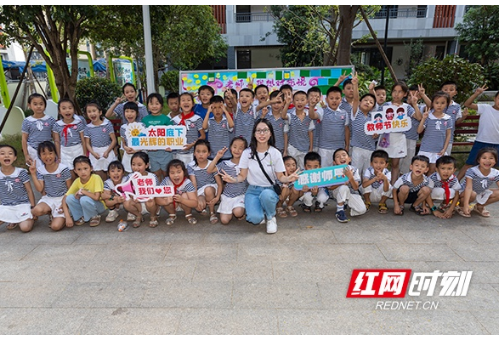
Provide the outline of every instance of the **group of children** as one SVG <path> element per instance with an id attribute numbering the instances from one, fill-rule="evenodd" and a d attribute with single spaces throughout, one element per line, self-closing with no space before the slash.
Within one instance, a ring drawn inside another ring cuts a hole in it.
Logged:
<path id="1" fill-rule="evenodd" d="M 157 227 L 161 206 L 169 213 L 165 224 L 172 225 L 177 217 L 177 211 L 183 210 L 189 225 L 198 222 L 192 213 L 193 209 L 209 217 L 211 224 L 220 221 L 225 225 L 233 218 L 244 219 L 244 199 L 247 183 L 223 183 L 220 174 L 237 175 L 242 152 L 248 147 L 255 120 L 266 117 L 273 129 L 272 142 L 282 154 L 287 174 L 293 173 L 298 169 L 310 170 L 337 165 L 345 165 L 346 183 L 326 188 L 305 187 L 298 191 L 292 184 L 283 185 L 276 211 L 279 217 L 296 216 L 295 202 L 300 201 L 304 212 L 321 212 L 330 196 L 336 200 L 336 219 L 341 222 L 348 222 L 346 210 L 349 206 L 351 216 L 364 214 L 373 203 L 378 203 L 378 213 L 387 213 L 387 199 L 393 198 L 395 215 L 403 215 L 406 202 L 419 215 L 431 214 L 443 218 L 451 218 L 454 211 L 465 217 L 470 217 L 470 203 L 476 201 L 473 209 L 483 216 L 491 216 L 484 206 L 499 200 L 499 189 L 490 188 L 491 184 L 499 182 L 499 171 L 493 168 L 497 163 L 497 148 L 482 148 L 476 156 L 476 166 L 467 170 L 461 183 L 455 175 L 456 162 L 450 155 L 454 125 L 467 116 L 452 99 L 457 93 L 456 83 L 447 83 L 429 100 L 422 86 L 408 87 L 400 81 L 392 87 L 391 102 L 386 103 L 386 90 L 380 86 L 370 86 L 370 92 L 360 97 L 357 76 L 343 77 L 325 93 L 325 104 L 319 87 L 294 92 L 291 86 L 283 85 L 280 90 L 270 93 L 265 85 L 242 89 L 239 93 L 232 89 L 225 90 L 224 97 L 216 95 L 210 86 L 201 86 L 198 91 L 199 105 L 190 93 L 170 93 L 166 99 L 171 113 L 162 115 L 163 97 L 155 93 L 149 95 L 145 106 L 136 102 L 137 92 L 133 84 L 123 85 L 123 97 L 117 99 L 104 116 L 99 104 L 91 102 L 84 107 L 88 123 L 76 114 L 71 100 L 62 98 L 58 105 L 59 121 L 45 114 L 46 100 L 41 94 L 32 94 L 27 101 L 33 114 L 22 123 L 22 148 L 33 184 L 43 196 L 36 205 L 28 171 L 13 166 L 18 151 L 7 145 L 0 145 L 0 218 L 11 229 L 19 225 L 22 231 L 30 231 L 36 218 L 45 214 L 51 217 L 50 227 L 55 230 L 85 223 L 95 226 L 100 224 L 102 214 L 109 209 L 106 222 L 116 221 L 121 206 L 128 212 L 127 219 L 136 228 L 144 221 L 143 215 L 150 214 L 149 227 Z M 158 125 L 182 125 L 186 127 L 186 145 L 181 150 L 134 150 L 124 138 L 127 125 L 136 122 L 147 126 Z M 145 202 L 124 199 L 116 193 L 115 186 L 127 181 L 133 171 L 150 178 L 157 185 L 173 185 L 175 196 L 153 198 Z M 364 124 L 386 105 L 403 107 L 413 126 L 410 131 L 371 136 L 364 133 Z M 121 163 L 115 152 L 118 141 L 109 118 L 113 117 L 122 119 L 120 148 L 123 154 Z M 416 142 L 424 130 L 419 153 L 415 156 Z M 499 110 L 498 92 L 493 110 Z M 432 200 L 442 201 L 438 208 Z M 417 104 L 420 99 L 424 100 L 424 105 Z"/>

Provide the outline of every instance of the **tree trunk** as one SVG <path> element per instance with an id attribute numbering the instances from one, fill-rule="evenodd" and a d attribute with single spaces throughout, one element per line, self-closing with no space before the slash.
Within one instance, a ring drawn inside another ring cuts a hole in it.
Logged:
<path id="1" fill-rule="evenodd" d="M 340 17 L 339 26 L 339 38 L 337 58 L 337 65 L 351 65 L 351 46 L 353 26 L 354 22 L 355 22 L 356 14 L 360 6 L 358 5 L 339 5 L 339 13 Z"/>

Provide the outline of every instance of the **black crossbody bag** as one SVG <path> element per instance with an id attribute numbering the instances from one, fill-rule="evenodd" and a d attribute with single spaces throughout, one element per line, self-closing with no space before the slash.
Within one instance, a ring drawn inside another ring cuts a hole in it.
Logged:
<path id="1" fill-rule="evenodd" d="M 256 153 L 256 157 L 260 167 L 263 173 L 269 182 L 273 187 L 273 188 L 277 195 L 280 195 L 282 191 L 282 189 L 280 185 L 276 183 L 275 183 L 271 180 L 269 175 L 268 175 L 264 169 L 264 168 L 258 155 L 258 153 Z"/>

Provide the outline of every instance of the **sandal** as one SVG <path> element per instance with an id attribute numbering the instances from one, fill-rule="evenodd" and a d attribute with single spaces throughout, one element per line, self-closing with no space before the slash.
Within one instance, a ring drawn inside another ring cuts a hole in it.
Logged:
<path id="1" fill-rule="evenodd" d="M 8 225 L 7 223 L 7 227 L 6 225 L 7 230 L 11 230 L 15 229 L 18 225 L 17 223 L 9 223 Z"/>
<path id="2" fill-rule="evenodd" d="M 90 227 L 95 227 L 99 225 L 101 221 L 101 216 L 99 215 L 95 215 L 97 216 L 93 216 L 90 220 Z"/>
<path id="3" fill-rule="evenodd" d="M 371 204 L 371 202 L 365 202 L 366 212 L 369 211 Z M 386 208 L 386 205 L 385 206 Z"/>
<path id="4" fill-rule="evenodd" d="M 208 213 L 207 209 L 204 209 L 199 213 L 203 216 L 207 216 L 208 214 Z"/>
<path id="5" fill-rule="evenodd" d="M 132 227 L 135 228 L 141 227 L 140 226 L 142 221 L 143 223 L 144 219 L 142 216 L 139 218 L 136 217 L 135 221 L 132 223 Z"/>
<path id="6" fill-rule="evenodd" d="M 130 221 L 134 221 L 136 220 L 136 216 L 129 212 L 127 215 L 127 221 L 132 222 Z"/>
<path id="7" fill-rule="evenodd" d="M 193 214 L 187 214 L 189 215 L 185 215 L 186 220 L 187 218 L 188 223 L 193 225 L 197 223 L 197 219 L 196 218 L 191 215 Z"/>
<path id="8" fill-rule="evenodd" d="M 287 206 L 286 208 L 287 212 L 291 215 L 289 216 L 296 217 L 298 214 L 293 206 Z"/>
<path id="9" fill-rule="evenodd" d="M 149 227 L 152 228 L 156 228 L 158 225 L 159 224 L 156 218 L 152 219 L 151 217 L 149 224 Z"/>
<path id="10" fill-rule="evenodd" d="M 303 212 L 310 213 L 311 213 L 311 207 L 307 206 L 304 204 L 302 204 L 302 208 Z"/>
<path id="11" fill-rule="evenodd" d="M 478 207 L 479 204 L 475 204 L 474 208 L 473 206 L 473 211 L 477 212 L 477 213 L 483 217 L 489 217 L 491 216 L 489 211 L 485 209 L 485 206 L 480 206 L 483 208 L 479 210 Z"/>
<path id="12" fill-rule="evenodd" d="M 277 215 L 281 218 L 286 218 L 287 216 L 287 214 L 283 207 L 277 207 L 276 209 Z"/>
<path id="13" fill-rule="evenodd" d="M 169 226 L 174 224 L 174 220 L 175 221 L 177 217 L 176 214 L 169 214 L 169 216 L 166 220 L 166 225 L 170 225 Z"/>
<path id="14" fill-rule="evenodd" d="M 209 220 L 211 224 L 216 224 L 218 221 L 218 216 L 217 218 L 216 213 L 213 213 L 210 215 L 210 219 Z"/>
<path id="15" fill-rule="evenodd" d="M 323 208 L 320 207 L 320 203 L 316 201 L 315 204 L 314 212 L 322 212 Z"/>
<path id="16" fill-rule="evenodd" d="M 464 217 L 468 218 L 471 217 L 471 214 L 466 214 L 463 209 L 459 206 L 456 206 L 455 209 L 456 212 L 463 217 Z"/>
<path id="17" fill-rule="evenodd" d="M 404 215 L 404 208 L 406 208 L 402 205 L 400 205 L 399 208 L 401 210 L 399 214 L 398 212 L 398 214 L 394 212 L 395 215 L 399 215 L 400 216 Z"/>
<path id="18" fill-rule="evenodd" d="M 76 226 L 80 226 L 86 223 L 85 222 L 85 221 L 83 217 L 80 218 L 80 219 L 74 222 L 75 227 Z"/>
<path id="19" fill-rule="evenodd" d="M 382 214 L 386 214 L 388 210 L 386 203 L 379 203 L 378 208 L 378 213 Z M 366 205 L 367 207 L 367 204 Z"/>

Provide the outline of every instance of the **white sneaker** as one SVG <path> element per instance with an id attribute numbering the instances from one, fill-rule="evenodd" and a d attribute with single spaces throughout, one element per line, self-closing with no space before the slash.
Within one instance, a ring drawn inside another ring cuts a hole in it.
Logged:
<path id="1" fill-rule="evenodd" d="M 277 232 L 277 227 L 276 218 L 275 216 L 271 218 L 273 219 L 267 220 L 267 233 L 272 234 Z"/>
<path id="2" fill-rule="evenodd" d="M 110 210 L 105 220 L 107 221 L 105 222 L 114 222 L 117 218 L 119 215 L 117 209 L 112 209 L 114 210 Z"/>
<path id="3" fill-rule="evenodd" d="M 127 221 L 134 221 L 136 220 L 136 216 L 134 214 L 130 213 L 128 213 L 127 216 Z"/>

